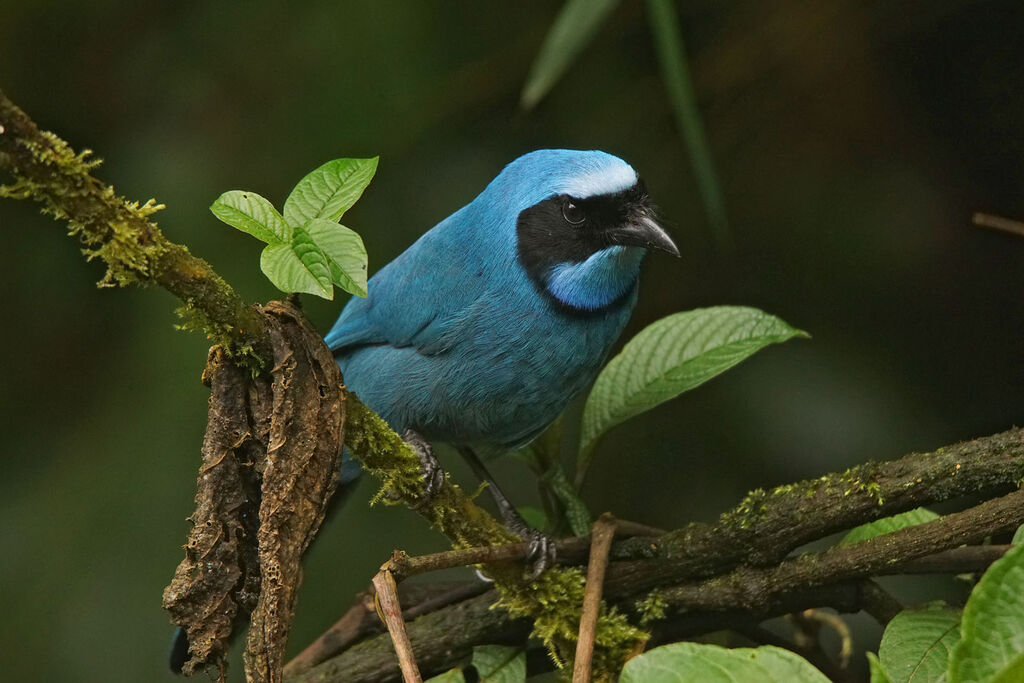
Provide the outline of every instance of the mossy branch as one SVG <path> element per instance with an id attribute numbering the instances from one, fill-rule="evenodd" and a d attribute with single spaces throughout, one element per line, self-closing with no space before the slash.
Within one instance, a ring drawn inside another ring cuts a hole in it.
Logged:
<path id="1" fill-rule="evenodd" d="M 81 239 L 87 259 L 100 258 L 108 268 L 99 286 L 159 285 L 183 301 L 184 326 L 202 328 L 213 341 L 221 344 L 247 365 L 255 366 L 272 355 L 262 317 L 203 260 L 191 254 L 186 247 L 168 240 L 151 219 L 152 214 L 164 207 L 152 199 L 141 205 L 119 196 L 112 187 L 96 179 L 91 171 L 101 163 L 87 150 L 77 153 L 63 140 L 51 132 L 43 131 L 0 90 L 0 170 L 11 176 L 10 183 L 0 186 L 0 197 L 31 199 L 41 203 L 43 212 L 68 223 L 70 234 Z"/>
<path id="2" fill-rule="evenodd" d="M 1024 523 L 1024 491 L 1018 490 L 1024 473 L 1024 430 L 1013 429 L 1003 433 L 815 479 L 752 494 L 712 525 L 691 525 L 655 538 L 633 538 L 615 543 L 604 589 L 609 602 L 653 629 L 655 641 L 679 639 L 717 630 L 755 625 L 766 618 L 814 607 L 832 607 L 848 613 L 878 605 L 875 589 L 865 578 L 890 574 L 983 571 L 1006 547 L 960 546 Z M 490 592 L 438 610 L 409 624 L 408 632 L 423 673 L 442 670 L 463 661 L 476 645 L 499 642 L 524 644 L 530 623 L 492 609 L 498 596 Z M 969 495 L 989 498 L 986 502 L 940 519 L 853 545 L 786 559 L 802 543 L 901 511 Z M 288 680 L 298 682 L 361 681 L 365 683 L 395 680 L 397 663 L 388 643 L 377 636 L 365 641 Z"/>
<path id="3" fill-rule="evenodd" d="M 429 504 L 421 505 L 423 486 L 420 461 L 409 445 L 393 432 L 383 420 L 351 394 L 348 398 L 345 444 L 366 470 L 382 481 L 383 485 L 375 500 L 408 505 L 449 538 L 456 548 L 508 545 L 521 540 L 473 502 L 471 497 L 446 477 L 441 489 Z M 529 617 L 533 622 L 533 636 L 543 641 L 560 664 L 570 660 L 574 651 L 584 595 L 584 573 L 577 568 L 553 567 L 532 581 L 524 576 L 524 565 L 520 560 L 486 566 L 486 573 L 494 582 L 500 598 L 498 604 L 513 617 Z M 624 615 L 614 610 L 603 609 L 597 625 L 598 643 L 594 658 L 594 672 L 617 672 L 631 652 L 646 640 L 647 634 L 629 624 Z M 421 653 L 416 650 L 417 662 Z"/>

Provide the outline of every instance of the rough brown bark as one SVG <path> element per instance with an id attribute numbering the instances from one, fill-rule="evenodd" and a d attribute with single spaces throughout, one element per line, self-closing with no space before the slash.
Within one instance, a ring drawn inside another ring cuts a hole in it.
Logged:
<path id="1" fill-rule="evenodd" d="M 186 674 L 222 660 L 238 616 L 251 616 L 244 662 L 248 680 L 273 682 L 282 680 L 283 658 L 301 575 L 301 558 L 323 520 L 328 500 L 335 490 L 340 461 L 344 408 L 340 372 L 316 331 L 291 304 L 273 302 L 266 307 L 266 326 L 270 334 L 274 363 L 270 376 L 252 377 L 247 371 L 225 360 L 223 352 L 213 350 L 207 372 L 212 391 L 202 465 L 197 484 L 197 507 L 184 558 L 164 596 L 164 605 L 189 635 L 191 659 L 184 665 Z"/>

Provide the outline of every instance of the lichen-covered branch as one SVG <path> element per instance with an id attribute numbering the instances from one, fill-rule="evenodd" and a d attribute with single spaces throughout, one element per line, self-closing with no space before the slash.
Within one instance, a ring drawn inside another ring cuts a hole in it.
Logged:
<path id="1" fill-rule="evenodd" d="M 1019 485 L 1024 478 L 1024 429 L 1015 428 L 1001 433 L 881 463 L 869 463 L 815 479 L 750 493 L 739 505 L 722 515 L 716 524 L 691 524 L 654 539 L 634 538 L 615 544 L 612 553 L 614 559 L 658 558 L 665 577 L 684 575 L 693 578 L 719 574 L 741 563 L 772 566 L 801 545 L 851 527 L 917 507 L 970 494 L 990 496 Z M 663 577 L 653 574 L 648 579 L 657 583 Z"/>
<path id="2" fill-rule="evenodd" d="M 900 573 L 981 571 L 1006 549 L 957 546 L 1024 523 L 1024 491 L 1015 491 L 1024 476 L 1024 430 L 1014 430 L 887 462 L 867 465 L 806 482 L 753 493 L 713 525 L 691 525 L 655 538 L 633 538 L 615 543 L 605 587 L 607 600 L 655 625 L 655 638 L 681 637 L 758 621 L 800 609 L 827 606 L 846 611 L 877 607 L 877 595 L 865 588 L 864 577 Z M 480 644 L 512 641 L 523 643 L 528 629 L 509 615 L 489 609 L 496 596 L 486 594 L 422 617 L 409 625 L 408 632 L 424 673 L 455 665 Z M 1013 492 L 930 523 L 846 547 L 787 561 L 786 556 L 805 542 L 911 508 L 973 494 L 994 497 L 1009 490 Z M 388 645 L 373 637 L 289 681 L 395 681 L 397 663 Z"/>
<path id="3" fill-rule="evenodd" d="M 88 149 L 78 153 L 55 134 L 42 130 L 0 90 L 0 170 L 10 176 L 8 184 L 0 186 L 0 197 L 31 199 L 42 204 L 43 212 L 68 223 L 70 234 L 81 239 L 87 259 L 99 258 L 108 266 L 100 286 L 123 286 L 131 284 L 157 284 L 182 300 L 186 326 L 203 328 L 209 337 L 251 365 L 257 364 L 256 358 L 269 359 L 271 352 L 263 320 L 205 261 L 191 254 L 186 247 L 168 240 L 151 219 L 152 214 L 164 207 L 151 200 L 141 205 L 117 195 L 112 187 L 96 179 L 90 172 L 101 162 L 90 158 Z"/>

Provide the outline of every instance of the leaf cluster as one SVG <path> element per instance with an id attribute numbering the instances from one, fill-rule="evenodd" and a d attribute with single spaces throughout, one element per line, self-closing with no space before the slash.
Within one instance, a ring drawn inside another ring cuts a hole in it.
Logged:
<path id="1" fill-rule="evenodd" d="M 359 199 L 377 171 L 378 157 L 367 159 L 342 158 L 325 163 L 301 179 L 285 201 L 283 215 L 266 199 L 255 192 L 235 190 L 223 193 L 210 207 L 214 215 L 222 221 L 267 243 L 260 260 L 261 269 L 274 285 L 283 292 L 313 294 L 331 301 L 334 286 L 361 297 L 367 297 L 367 254 L 361 238 L 355 231 L 337 223 L 343 215 Z"/>

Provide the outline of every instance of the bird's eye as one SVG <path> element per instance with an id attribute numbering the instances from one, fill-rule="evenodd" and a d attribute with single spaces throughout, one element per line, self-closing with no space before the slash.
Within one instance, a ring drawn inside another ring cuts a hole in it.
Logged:
<path id="1" fill-rule="evenodd" d="M 582 208 L 577 205 L 570 200 L 566 200 L 562 205 L 562 214 L 564 219 L 569 223 L 574 225 L 578 225 L 582 223 L 586 220 L 586 215 Z"/>

